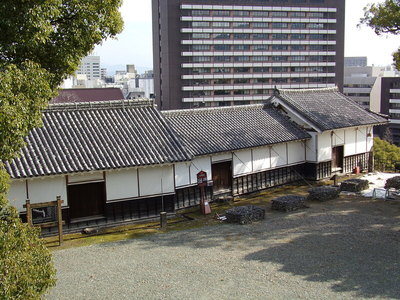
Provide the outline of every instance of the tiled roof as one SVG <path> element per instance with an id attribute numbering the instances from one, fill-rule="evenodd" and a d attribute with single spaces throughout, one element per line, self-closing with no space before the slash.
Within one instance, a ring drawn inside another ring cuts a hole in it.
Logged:
<path id="1" fill-rule="evenodd" d="M 382 124 L 387 123 L 387 119 L 378 114 L 366 110 L 358 104 L 338 91 L 338 88 L 325 88 L 321 89 L 279 89 L 275 91 L 275 95 L 270 100 L 276 97 L 289 107 L 301 115 L 310 122 L 313 126 L 321 131 L 365 125 Z"/>
<path id="2" fill-rule="evenodd" d="M 148 102 L 139 104 L 133 101 L 115 101 L 111 104 L 102 102 L 92 103 L 54 104 L 43 115 L 43 127 L 32 130 L 26 139 L 27 145 L 21 151 L 20 157 L 4 164 L 12 178 L 19 178 L 110 169 L 138 166 L 159 164 L 190 160 L 191 158 L 171 129 L 167 125 L 165 120 L 153 105 Z"/>
<path id="3" fill-rule="evenodd" d="M 58 96 L 52 99 L 50 103 L 88 102 L 110 101 L 115 100 L 119 100 L 124 99 L 123 93 L 120 88 L 83 88 L 81 89 L 61 89 Z"/>
<path id="4" fill-rule="evenodd" d="M 194 155 L 199 155 L 229 151 L 290 141 L 311 138 L 308 134 L 273 108 L 266 108 L 261 104 L 249 105 L 227 107 L 200 109 L 167 111 L 162 112 L 172 127 L 183 141 L 185 148 L 189 150 Z"/>

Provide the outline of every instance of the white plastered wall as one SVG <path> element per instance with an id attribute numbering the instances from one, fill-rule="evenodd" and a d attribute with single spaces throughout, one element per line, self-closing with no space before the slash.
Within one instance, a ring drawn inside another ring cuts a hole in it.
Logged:
<path id="1" fill-rule="evenodd" d="M 231 160 L 232 160 L 232 153 L 225 153 L 221 154 L 217 154 L 212 156 L 211 159 L 212 157 L 212 162 L 224 161 Z"/>
<path id="2" fill-rule="evenodd" d="M 176 187 L 180 187 L 182 186 L 189 185 L 190 183 L 190 166 L 191 162 L 181 162 L 175 164 L 175 183 Z"/>
<path id="3" fill-rule="evenodd" d="M 366 131 L 367 135 L 366 140 L 367 148 L 367 152 L 371 151 L 373 146 L 373 127 L 371 126 L 372 127 L 367 127 Z"/>
<path id="4" fill-rule="evenodd" d="M 365 127 L 361 127 L 357 129 L 356 134 L 356 153 L 365 153 L 367 150 L 367 128 Z"/>
<path id="5" fill-rule="evenodd" d="M 317 139 L 318 133 L 314 132 L 308 132 L 311 136 L 312 138 L 306 141 L 306 160 L 312 162 L 316 162 L 317 160 Z"/>
<path id="6" fill-rule="evenodd" d="M 292 164 L 302 162 L 306 161 L 305 160 L 305 147 L 304 142 L 300 141 L 296 142 L 290 142 L 286 145 L 288 145 L 288 164 Z"/>
<path id="7" fill-rule="evenodd" d="M 173 166 L 165 166 L 161 167 L 155 167 L 139 168 L 139 196 L 143 196 L 156 195 L 164 193 L 170 193 L 174 192 L 174 179 Z"/>
<path id="8" fill-rule="evenodd" d="M 10 188 L 8 193 L 8 197 L 10 204 L 16 207 L 18 211 L 24 211 L 23 205 L 24 205 L 27 198 L 26 184 L 26 180 L 11 180 L 10 184 Z"/>
<path id="9" fill-rule="evenodd" d="M 234 176 L 253 172 L 252 161 L 252 151 L 251 149 L 248 149 L 240 151 L 235 151 L 233 157 L 233 174 Z"/>
<path id="10" fill-rule="evenodd" d="M 344 156 L 348 156 L 356 154 L 356 129 L 354 128 L 350 128 L 345 130 L 345 141 L 344 152 Z"/>
<path id="11" fill-rule="evenodd" d="M 288 160 L 287 159 L 287 145 L 285 144 L 276 144 L 271 147 L 271 168 L 273 168 L 281 166 L 286 165 Z"/>
<path id="12" fill-rule="evenodd" d="M 264 147 L 260 148 L 256 148 L 252 150 L 253 152 L 253 170 L 254 172 L 263 170 L 271 168 L 271 162 L 270 147 Z"/>
<path id="13" fill-rule="evenodd" d="M 127 169 L 125 170 L 124 169 L 120 170 L 106 171 L 106 181 L 107 201 L 137 197 L 139 196 L 138 191 L 138 184 L 137 169 Z"/>
<path id="14" fill-rule="evenodd" d="M 338 129 L 340 130 L 335 130 L 331 136 L 332 140 L 332 147 L 344 145 L 345 143 L 345 130 L 343 129 Z"/>
<path id="15" fill-rule="evenodd" d="M 191 184 L 197 184 L 197 174 L 201 171 L 205 171 L 207 174 L 207 180 L 212 180 L 211 167 L 211 159 L 208 155 L 203 157 L 198 157 L 193 159 L 190 165 L 190 172 Z"/>
<path id="16" fill-rule="evenodd" d="M 104 178 L 103 172 L 95 172 L 91 173 L 86 173 L 80 174 L 68 175 L 68 183 L 84 182 L 89 181 L 103 180 Z"/>
<path id="17" fill-rule="evenodd" d="M 15 206 L 19 212 L 26 211 L 26 209 L 22 207 L 26 202 L 27 196 L 31 203 L 40 203 L 45 202 L 56 201 L 56 196 L 61 196 L 61 199 L 64 200 L 63 206 L 67 206 L 67 196 L 66 181 L 64 176 L 58 176 L 56 177 L 47 177 L 31 179 L 27 179 L 27 187 L 25 180 L 12 180 L 10 185 L 10 189 L 8 195 L 11 205 Z"/>
<path id="18" fill-rule="evenodd" d="M 324 133 L 318 135 L 318 162 L 330 160 L 332 159 L 332 150 L 331 137 L 331 133 L 330 131 L 328 132 L 322 132 Z"/>

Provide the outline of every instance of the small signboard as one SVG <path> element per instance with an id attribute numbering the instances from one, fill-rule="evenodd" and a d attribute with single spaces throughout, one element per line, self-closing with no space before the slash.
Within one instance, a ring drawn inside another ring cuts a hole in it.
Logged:
<path id="1" fill-rule="evenodd" d="M 199 187 L 206 186 L 207 186 L 207 173 L 204 171 L 199 171 L 201 172 L 197 173 L 197 183 Z"/>

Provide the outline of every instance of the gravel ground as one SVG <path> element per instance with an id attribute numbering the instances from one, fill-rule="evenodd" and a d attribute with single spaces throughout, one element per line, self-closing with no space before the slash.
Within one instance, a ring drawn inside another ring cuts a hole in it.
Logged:
<path id="1" fill-rule="evenodd" d="M 362 298 L 375 299 L 400 298 L 400 203 L 358 198 L 309 204 L 310 208 L 290 213 L 268 212 L 264 221 L 246 225 L 225 224 L 153 235 L 124 241 L 56 251 L 54 255 L 58 276 L 57 286 L 47 295 L 46 299 L 297 299 L 345 299 Z"/>

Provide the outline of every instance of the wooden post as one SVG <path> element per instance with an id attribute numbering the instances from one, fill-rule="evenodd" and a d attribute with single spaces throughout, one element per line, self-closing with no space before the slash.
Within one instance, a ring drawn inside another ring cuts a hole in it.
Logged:
<path id="1" fill-rule="evenodd" d="M 29 199 L 26 200 L 26 203 L 25 207 L 26 205 L 27 219 L 27 223 L 31 226 L 33 226 L 32 213 L 32 211 L 30 201 Z"/>
<path id="2" fill-rule="evenodd" d="M 160 212 L 160 226 L 162 230 L 166 229 L 167 225 L 167 213 L 165 212 Z"/>
<path id="3" fill-rule="evenodd" d="M 59 238 L 59 244 L 60 246 L 63 242 L 63 229 L 62 212 L 61 207 L 62 201 L 60 196 L 58 196 L 56 197 L 57 201 L 57 220 L 58 224 Z"/>

